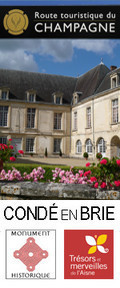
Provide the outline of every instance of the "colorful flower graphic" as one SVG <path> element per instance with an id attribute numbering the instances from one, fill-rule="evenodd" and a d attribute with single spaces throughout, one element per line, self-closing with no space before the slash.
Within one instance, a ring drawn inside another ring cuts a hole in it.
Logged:
<path id="1" fill-rule="evenodd" d="M 109 251 L 110 250 L 106 248 L 106 249 L 101 245 L 105 243 L 107 239 L 107 235 L 105 234 L 103 234 L 97 237 L 96 234 L 94 237 L 90 236 L 85 236 L 85 237 L 87 244 L 90 244 L 88 245 L 93 246 L 88 250 L 88 254 L 92 254 L 96 252 L 98 250 L 100 251 L 98 252 L 104 253 L 108 253 Z"/>

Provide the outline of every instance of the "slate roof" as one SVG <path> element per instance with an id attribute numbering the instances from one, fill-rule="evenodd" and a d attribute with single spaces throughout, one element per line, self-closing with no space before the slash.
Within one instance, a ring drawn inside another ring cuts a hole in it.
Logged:
<path id="1" fill-rule="evenodd" d="M 74 90 L 76 84 L 77 78 L 62 76 L 56 75 L 52 75 L 40 73 L 27 72 L 21 71 L 10 70 L 0 69 L 0 87 L 5 87 L 10 89 L 10 97 L 8 98 L 22 100 L 26 100 L 26 91 L 30 90 L 31 89 L 36 90 L 37 97 L 37 101 L 49 102 L 49 103 L 53 102 L 53 98 L 52 94 L 55 92 L 62 92 L 63 94 L 63 103 L 71 103 L 72 97 Z"/>
<path id="2" fill-rule="evenodd" d="M 98 88 L 96 92 L 96 93 L 100 93 L 104 91 L 109 90 L 111 87 L 111 77 L 110 76 L 115 73 L 117 73 L 119 76 L 120 72 L 120 68 L 118 68 L 116 69 L 112 71 L 111 71 L 107 74 L 106 75 Z M 120 78 L 119 80 L 119 85 L 120 83 Z"/>
<path id="3" fill-rule="evenodd" d="M 105 77 L 109 72 L 110 71 L 106 65 L 102 64 L 97 65 L 97 66 L 90 70 L 86 73 L 79 77 L 77 82 L 76 85 L 75 90 L 78 92 L 82 92 L 82 95 L 80 96 L 80 100 L 82 100 L 92 95 L 96 94 L 96 92 L 101 83 Z M 104 87 L 103 88 L 104 90 Z"/>
<path id="4" fill-rule="evenodd" d="M 36 100 L 49 103 L 53 103 L 53 92 L 63 92 L 63 103 L 70 104 L 72 100 L 73 94 L 75 92 L 82 92 L 80 97 L 80 101 L 90 96 L 95 94 L 106 90 L 110 88 L 110 74 L 117 70 L 111 71 L 102 63 L 95 67 L 84 74 L 77 78 L 57 75 L 54 75 L 39 73 L 20 71 L 10 70 L 4 69 L 0 69 L 0 87 L 5 87 L 10 89 L 9 96 L 10 99 L 16 99 L 26 101 L 26 92 L 31 89 L 35 90 L 37 94 Z M 119 71 L 120 73 L 120 68 Z"/>

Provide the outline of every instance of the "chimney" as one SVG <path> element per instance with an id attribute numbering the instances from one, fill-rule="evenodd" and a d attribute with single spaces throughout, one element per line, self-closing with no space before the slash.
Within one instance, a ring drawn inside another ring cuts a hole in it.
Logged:
<path id="1" fill-rule="evenodd" d="M 113 71 L 113 70 L 117 69 L 117 66 L 112 65 L 111 67 L 110 65 L 110 70 Z"/>

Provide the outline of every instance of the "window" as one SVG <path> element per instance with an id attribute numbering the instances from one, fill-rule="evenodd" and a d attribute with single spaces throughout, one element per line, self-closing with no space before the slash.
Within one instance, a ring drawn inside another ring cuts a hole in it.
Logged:
<path id="1" fill-rule="evenodd" d="M 29 100 L 30 102 L 34 102 L 34 94 L 29 94 Z"/>
<path id="2" fill-rule="evenodd" d="M 77 130 L 77 112 L 74 112 L 74 130 Z"/>
<path id="3" fill-rule="evenodd" d="M 27 111 L 27 128 L 34 128 L 35 126 L 35 109 L 33 108 L 28 108 Z"/>
<path id="4" fill-rule="evenodd" d="M 0 144 L 7 144 L 7 137 L 0 137 Z"/>
<path id="5" fill-rule="evenodd" d="M 78 103 L 78 99 L 76 95 L 74 99 L 74 104 L 77 104 Z"/>
<path id="6" fill-rule="evenodd" d="M 62 117 L 62 113 L 55 113 L 54 116 L 54 129 L 61 129 L 61 123 Z"/>
<path id="7" fill-rule="evenodd" d="M 92 143 L 90 139 L 89 138 L 86 142 L 86 151 L 88 154 L 92 153 Z"/>
<path id="8" fill-rule="evenodd" d="M 80 97 L 82 96 L 82 92 L 78 91 L 80 92 L 77 91 L 73 93 L 73 105 L 75 105 L 79 103 L 80 101 Z"/>
<path id="9" fill-rule="evenodd" d="M 112 88 L 115 88 L 117 85 L 117 78 L 115 77 L 113 78 L 112 79 Z"/>
<path id="10" fill-rule="evenodd" d="M 29 138 L 27 139 L 26 140 L 26 152 L 34 152 L 34 138 Z"/>
<path id="11" fill-rule="evenodd" d="M 91 107 L 90 107 L 88 108 L 87 109 L 87 128 L 91 128 Z"/>
<path id="12" fill-rule="evenodd" d="M 5 91 L 2 91 L 1 99 L 6 100 L 7 98 L 7 93 L 9 92 Z"/>
<path id="13" fill-rule="evenodd" d="M 59 153 L 60 152 L 61 144 L 61 139 L 57 138 L 59 139 L 55 138 L 57 139 L 54 139 L 54 151 L 55 153 Z"/>
<path id="14" fill-rule="evenodd" d="M 113 73 L 110 75 L 111 81 L 111 88 L 114 88 L 112 89 L 116 88 L 119 84 L 119 79 L 120 81 L 119 74 L 120 73 L 115 73 L 117 72 Z M 115 66 L 115 68 L 116 68 L 116 67 Z"/>
<path id="15" fill-rule="evenodd" d="M 101 138 L 98 143 L 98 152 L 102 154 L 106 152 L 106 148 L 104 139 L 102 138 Z"/>
<path id="16" fill-rule="evenodd" d="M 5 126 L 6 127 L 7 126 L 8 118 L 8 106 L 0 106 L 0 126 Z"/>
<path id="17" fill-rule="evenodd" d="M 56 97 L 56 104 L 61 104 L 61 97 Z"/>
<path id="18" fill-rule="evenodd" d="M 82 144 L 80 140 L 78 140 L 76 144 L 76 152 L 77 154 L 81 154 L 82 152 Z"/>
<path id="19" fill-rule="evenodd" d="M 112 122 L 114 123 L 118 123 L 118 99 L 116 99 L 112 101 Z"/>
<path id="20" fill-rule="evenodd" d="M 62 104 L 63 94 L 62 92 L 55 92 L 52 94 L 54 103 L 58 105 Z"/>
<path id="21" fill-rule="evenodd" d="M 36 100 L 36 93 L 38 92 L 32 89 L 26 91 L 26 97 L 28 98 L 26 98 L 28 102 L 35 102 Z"/>

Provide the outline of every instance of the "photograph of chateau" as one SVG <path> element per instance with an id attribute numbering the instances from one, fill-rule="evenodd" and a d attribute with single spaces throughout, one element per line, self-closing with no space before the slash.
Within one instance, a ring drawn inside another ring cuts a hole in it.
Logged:
<path id="1" fill-rule="evenodd" d="M 104 157 L 120 156 L 120 80 L 120 68 L 111 65 L 110 70 L 101 60 L 101 63 L 84 74 L 78 77 L 63 76 L 40 73 L 19 71 L 4 69 L 0 69 L 0 143 L 7 144 L 7 139 L 12 138 L 12 144 L 18 150 L 22 149 L 26 155 L 32 155 L 44 156 L 46 148 L 49 156 L 58 155 L 61 150 L 64 157 L 74 157 L 83 158 L 84 151 L 88 153 L 91 160 L 94 160 L 97 152 L 101 152 Z"/>

